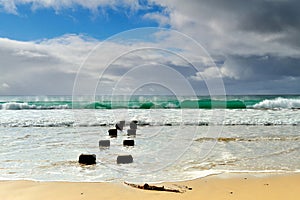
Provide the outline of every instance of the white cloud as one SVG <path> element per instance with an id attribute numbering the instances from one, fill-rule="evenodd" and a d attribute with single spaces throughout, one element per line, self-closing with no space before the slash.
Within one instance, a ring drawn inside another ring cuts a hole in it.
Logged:
<path id="1" fill-rule="evenodd" d="M 222 73 L 223 77 L 225 77 L 237 80 L 245 80 L 250 78 L 254 76 L 253 72 L 251 67 L 243 65 L 243 64 L 236 62 L 236 60 L 235 59 L 227 58 L 227 59 L 224 64 L 220 69 L 221 73 Z"/>
<path id="2" fill-rule="evenodd" d="M 169 24 L 170 23 L 169 21 L 169 17 L 164 14 L 156 12 L 154 13 L 146 13 L 143 17 L 144 19 L 148 19 L 152 20 L 157 21 L 160 26 L 164 26 Z"/>
<path id="3" fill-rule="evenodd" d="M 283 42 L 285 38 L 292 36 L 290 33 L 292 28 L 288 27 L 281 32 L 276 31 L 265 34 L 259 32 L 254 29 L 253 31 L 246 31 L 240 28 L 242 19 L 251 14 L 251 9 L 258 12 L 257 6 L 266 6 L 260 9 L 268 9 L 267 4 L 263 4 L 263 1 L 254 3 L 250 1 L 246 3 L 242 3 L 234 1 L 205 1 L 191 0 L 187 1 L 175 0 L 151 0 L 155 3 L 164 7 L 169 13 L 169 21 L 171 28 L 182 32 L 190 36 L 195 39 L 200 43 L 213 55 L 262 55 L 271 54 L 281 56 L 300 57 L 300 53 L 299 46 L 294 47 L 286 42 Z M 260 21 L 257 21 L 257 24 L 264 23 Z M 270 4 L 270 9 L 274 8 Z M 289 6 L 293 7 L 291 2 Z M 158 23 L 160 20 L 158 17 Z"/>
<path id="4" fill-rule="evenodd" d="M 294 29 L 288 28 L 281 32 L 271 32 L 267 34 L 263 34 L 259 32 L 251 31 L 244 31 L 241 27 L 241 22 L 246 16 L 251 14 L 251 9 L 258 12 L 255 6 L 265 6 L 265 4 L 256 3 L 242 3 L 231 1 L 227 2 L 205 1 L 191 0 L 187 1 L 177 0 L 150 0 L 147 2 L 148 6 L 154 4 L 162 6 L 161 12 L 157 12 L 146 13 L 143 18 L 157 21 L 162 26 L 169 25 L 174 29 L 182 32 L 192 37 L 202 44 L 211 54 L 222 55 L 238 54 L 239 55 L 258 55 L 271 54 L 283 56 L 300 57 L 300 51 L 298 47 L 293 47 L 287 43 L 282 42 L 289 36 Z M 113 9 L 124 8 L 134 11 L 142 9 L 147 9 L 147 5 L 143 5 L 137 0 L 95 0 L 91 1 L 81 0 L 0 0 L 0 5 L 8 12 L 16 14 L 18 5 L 26 4 L 31 5 L 33 9 L 48 8 L 52 8 L 58 12 L 66 8 L 72 8 L 79 6 L 90 10 L 96 12 L 100 9 L 108 7 Z M 266 2 L 270 4 L 273 2 Z"/>
<path id="5" fill-rule="evenodd" d="M 183 30 L 188 26 L 194 26 L 194 22 L 195 23 L 193 18 L 191 18 L 191 16 L 183 14 L 183 13 L 176 11 L 178 10 L 172 10 L 174 11 L 170 12 L 170 23 L 174 29 L 175 28 L 177 30 Z"/>
<path id="6" fill-rule="evenodd" d="M 210 66 L 212 67 L 205 68 L 203 71 L 199 72 L 196 73 L 195 76 L 191 76 L 191 77 L 193 80 L 204 81 L 216 79 L 222 79 L 224 76 L 225 75 L 221 73 L 223 72 L 221 71 L 215 66 Z"/>
<path id="7" fill-rule="evenodd" d="M 203 50 L 187 38 L 183 38 L 182 42 L 173 42 L 181 39 L 173 33 L 168 34 L 162 29 L 154 29 L 145 30 L 137 29 L 135 33 L 129 32 L 119 38 L 112 38 L 107 41 L 100 41 L 80 35 L 65 35 L 61 37 L 46 40 L 22 42 L 4 38 L 0 38 L 0 58 L 1 82 L 10 83 L 10 87 L 4 94 L 71 94 L 75 78 L 77 74 L 78 91 L 83 91 L 90 94 L 95 91 L 95 87 L 100 84 L 99 88 L 103 89 L 107 92 L 111 92 L 111 90 L 118 80 L 126 75 L 126 73 L 135 68 L 146 64 L 154 67 L 160 65 L 171 68 L 181 73 L 183 77 L 187 78 L 198 71 L 190 64 L 192 63 L 199 69 L 203 69 L 209 65 L 209 59 Z M 133 77 L 128 77 L 128 86 L 134 86 L 136 81 L 145 80 L 149 75 L 142 73 Z M 134 35 L 139 35 L 144 34 L 148 37 L 140 40 L 135 40 Z M 162 80 L 167 79 L 167 75 L 157 74 Z M 147 40 L 151 33 L 155 40 Z M 164 37 L 169 34 L 172 37 Z M 101 83 L 97 82 L 101 79 Z"/>
<path id="8" fill-rule="evenodd" d="M 268 8 L 267 4 L 274 1 L 262 1 L 255 4 L 251 1 L 247 2 L 229 1 L 205 1 L 191 0 L 187 1 L 177 0 L 152 0 L 148 2 L 162 6 L 162 12 L 156 12 L 147 13 L 143 16 L 144 20 L 155 20 L 162 26 L 166 25 L 191 37 L 201 44 L 213 58 L 220 58 L 219 67 L 222 77 L 237 81 L 248 80 L 252 77 L 265 77 L 272 72 L 272 67 L 276 67 L 277 71 L 281 72 L 284 67 L 293 70 L 289 67 L 292 59 L 300 60 L 299 36 L 296 25 L 298 17 L 293 21 L 279 24 L 279 31 L 271 31 L 274 27 L 265 30 L 267 26 L 261 26 L 260 31 L 257 27 L 263 20 L 254 22 L 254 28 L 245 23 L 245 28 L 240 23 L 250 21 L 251 14 Z M 56 85 L 65 85 L 64 82 L 68 82 L 68 89 L 64 88 L 64 92 L 72 87 L 72 80 L 76 74 L 77 70 L 91 49 L 97 45 L 99 41 L 76 35 L 67 35 L 60 37 L 41 41 L 21 42 L 0 38 L 0 64 L 2 80 L 10 85 L 10 90 L 17 91 L 16 86 L 20 87 L 21 83 L 25 85 L 32 84 L 36 78 L 55 81 L 54 75 L 62 74 Z M 211 61 L 204 51 L 198 51 L 198 47 L 175 34 L 171 34 L 167 31 L 155 32 L 156 44 L 149 41 L 134 41 L 130 44 L 111 42 L 106 42 L 100 49 L 96 49 L 85 64 L 84 77 L 88 80 L 99 78 L 99 74 L 114 57 L 125 51 L 149 46 L 155 48 L 160 48 L 170 50 L 183 56 L 186 60 L 197 64 L 199 72 L 193 75 L 188 74 L 194 80 L 203 81 L 203 77 L 215 78 L 215 68 L 211 68 Z M 0 0 L 0 8 L 10 13 L 17 14 L 17 6 L 23 4 L 30 4 L 33 9 L 52 8 L 58 12 L 65 8 L 72 8 L 79 6 L 96 12 L 100 9 L 108 7 L 113 9 L 126 8 L 133 11 L 140 9 L 146 9 L 136 0 L 96 0 L 92 1 L 78 0 Z M 114 63 L 114 67 L 105 78 L 107 84 L 117 80 L 124 71 L 142 63 L 154 63 L 158 61 L 167 65 L 189 67 L 183 59 L 175 59 L 148 51 L 143 51 L 138 53 L 123 57 Z M 269 61 L 265 64 L 266 56 L 275 57 L 280 61 L 284 58 L 290 59 L 286 63 L 282 62 L 280 67 Z M 257 56 L 261 59 L 254 58 L 255 62 L 250 62 L 251 58 Z M 285 77 L 294 75 L 285 71 Z M 278 78 L 278 74 L 272 74 L 272 79 Z M 89 89 L 88 83 L 83 89 Z M 272 20 L 266 21 L 268 26 Z M 64 87 L 52 86 L 60 89 Z M 270 16 L 275 15 L 271 11 Z M 260 9 L 255 9 L 261 5 Z M 264 71 L 259 69 L 269 69 Z M 44 86 L 42 90 L 46 90 Z"/>
<path id="9" fill-rule="evenodd" d="M 140 9 L 141 7 L 138 0 L 0 0 L 0 6 L 2 5 L 4 10 L 9 13 L 16 14 L 18 14 L 18 8 L 17 10 L 18 5 L 29 4 L 33 10 L 39 9 L 42 8 L 51 8 L 57 11 L 59 11 L 66 8 L 73 8 L 77 6 L 91 10 L 93 12 L 98 12 L 98 9 L 101 8 L 109 7 L 113 9 L 116 9 L 120 7 L 124 7 L 129 8 L 129 9 L 134 11 Z"/>
<path id="10" fill-rule="evenodd" d="M 24 50 L 20 50 L 16 52 L 16 55 L 21 56 L 32 58 L 47 57 L 47 55 L 42 53 L 31 51 Z"/>
<path id="11" fill-rule="evenodd" d="M 9 89 L 11 87 L 6 83 L 2 83 L 0 86 L 0 91 L 3 90 Z"/>
<path id="12" fill-rule="evenodd" d="M 46 94 L 50 93 L 55 94 L 62 94 L 65 92 L 70 93 L 76 72 L 81 63 L 90 50 L 97 44 L 91 40 L 86 40 L 80 36 L 70 35 L 66 35 L 60 38 L 56 38 L 49 40 L 22 42 L 4 38 L 0 38 L 0 59 L 1 81 L 5 83 L 10 83 L 8 88 L 2 85 L 2 91 L 6 94 L 32 94 L 36 93 L 41 94 Z M 3 87 L 7 89 L 4 92 Z"/>
<path id="13" fill-rule="evenodd" d="M 11 13 L 17 15 L 17 8 L 14 1 L 0 0 L 0 6 L 2 6 L 5 11 L 9 13 Z"/>

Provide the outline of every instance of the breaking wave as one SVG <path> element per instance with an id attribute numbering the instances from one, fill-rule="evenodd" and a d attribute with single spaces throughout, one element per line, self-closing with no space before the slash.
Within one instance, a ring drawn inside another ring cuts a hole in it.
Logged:
<path id="1" fill-rule="evenodd" d="M 300 99 L 290 99 L 279 97 L 275 99 L 267 99 L 260 102 L 254 105 L 253 108 L 260 109 L 300 109 Z"/>
<path id="2" fill-rule="evenodd" d="M 50 100 L 49 99 L 41 100 L 25 100 L 21 98 L 18 100 L 10 99 L 0 100 L 0 109 L 5 110 L 17 110 L 34 109 L 38 110 L 57 109 L 300 109 L 300 96 L 284 96 L 280 97 L 276 96 L 229 96 L 225 99 L 212 99 L 209 97 L 198 97 L 198 99 L 194 99 L 190 97 L 181 97 L 180 100 L 173 96 L 165 96 L 141 98 L 135 97 L 127 101 L 116 98 L 101 100 L 100 97 L 94 101 L 72 101 L 71 95 L 66 97 L 57 97 Z"/>
<path id="3" fill-rule="evenodd" d="M 55 104 L 53 105 L 35 105 L 33 104 L 31 105 L 26 102 L 8 102 L 6 103 L 0 104 L 0 109 L 7 110 L 17 110 L 34 109 L 42 110 L 51 109 L 68 109 L 69 107 L 69 106 L 65 104 L 59 105 L 60 104 L 56 105 Z"/>

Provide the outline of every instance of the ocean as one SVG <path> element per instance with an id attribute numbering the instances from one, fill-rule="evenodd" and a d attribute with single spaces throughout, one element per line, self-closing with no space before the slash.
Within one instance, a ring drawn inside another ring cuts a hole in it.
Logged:
<path id="1" fill-rule="evenodd" d="M 236 95 L 223 98 L 204 96 L 193 98 L 186 96 L 180 98 L 172 96 L 132 96 L 129 101 L 123 101 L 124 97 L 97 96 L 88 101 L 83 98 L 75 101 L 71 96 L 0 96 L 0 180 L 23 180 L 89 182 L 114 182 L 118 181 L 147 182 L 175 181 L 192 179 L 214 174 L 230 172 L 245 172 L 270 173 L 274 172 L 287 173 L 300 171 L 300 95 Z M 97 164 L 89 166 L 78 165 L 78 156 L 83 153 L 97 154 Z M 118 131 L 118 138 L 109 138 L 107 130 L 113 128 L 119 120 L 125 120 L 125 126 L 123 131 Z M 127 130 L 132 120 L 138 120 L 137 136 L 127 136 Z M 118 155 L 129 155 L 133 156 L 133 163 L 127 164 L 117 164 L 116 160 Z M 135 147 L 124 147 L 122 143 L 124 139 L 135 139 Z M 110 148 L 99 148 L 99 140 L 110 140 Z"/>

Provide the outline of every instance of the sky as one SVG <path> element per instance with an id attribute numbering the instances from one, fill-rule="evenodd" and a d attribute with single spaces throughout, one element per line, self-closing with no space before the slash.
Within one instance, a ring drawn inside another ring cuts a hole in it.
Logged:
<path id="1" fill-rule="evenodd" d="M 300 94 L 300 11 L 300 0 L 251 0 L 247 1 L 231 0 L 88 0 L 0 0 L 0 95 L 54 95 L 89 94 L 134 93 L 157 94 L 161 93 L 186 94 L 194 93 L 200 95 L 224 93 L 229 94 Z"/>

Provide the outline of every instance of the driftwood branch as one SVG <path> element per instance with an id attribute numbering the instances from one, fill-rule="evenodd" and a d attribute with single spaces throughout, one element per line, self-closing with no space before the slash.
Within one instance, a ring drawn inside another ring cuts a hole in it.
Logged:
<path id="1" fill-rule="evenodd" d="M 166 188 L 163 186 L 158 186 L 150 185 L 146 183 L 143 185 L 135 184 L 124 182 L 124 184 L 128 185 L 135 188 L 147 190 L 161 191 L 172 192 L 179 193 L 183 193 L 183 192 L 177 189 Z"/>

